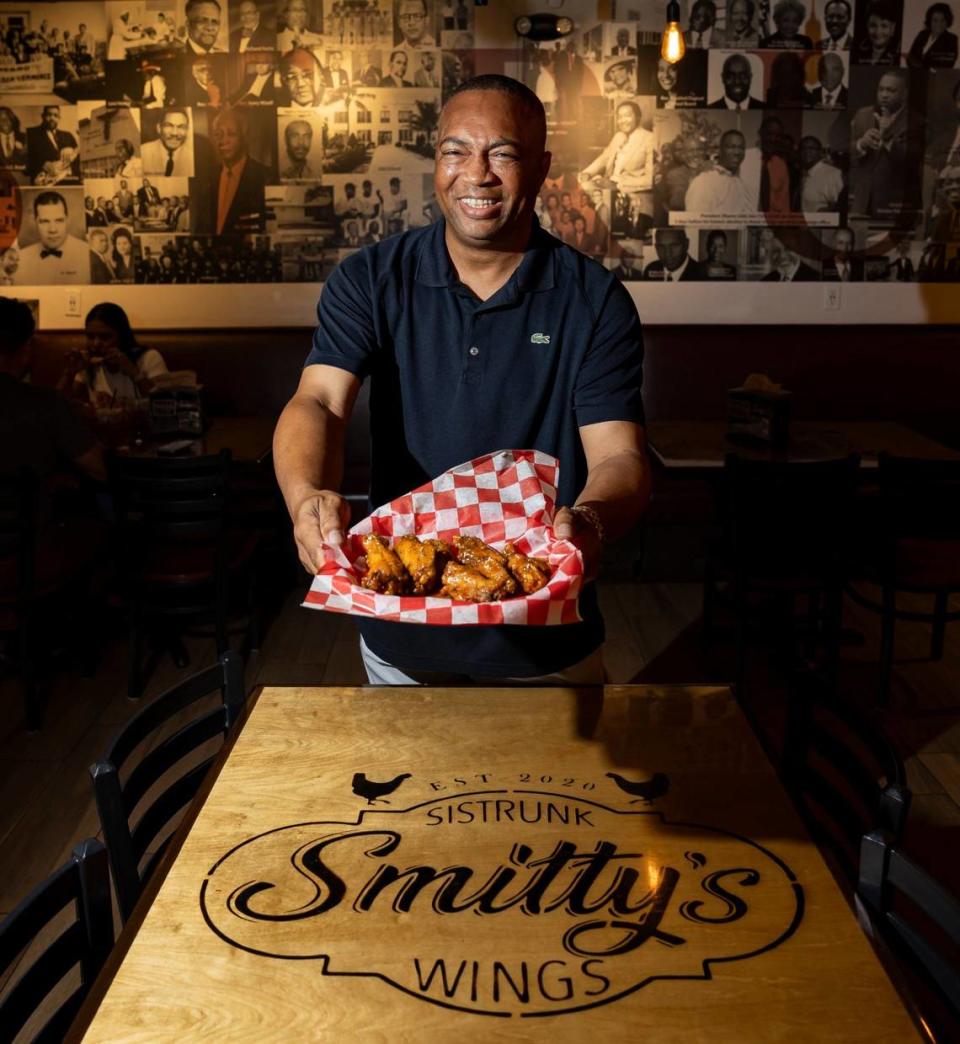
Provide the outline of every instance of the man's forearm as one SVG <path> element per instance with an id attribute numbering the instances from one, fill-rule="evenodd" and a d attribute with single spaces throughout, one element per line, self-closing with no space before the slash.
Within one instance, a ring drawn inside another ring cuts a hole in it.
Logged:
<path id="1" fill-rule="evenodd" d="M 651 481 L 649 461 L 642 451 L 626 451 L 606 459 L 591 469 L 587 481 L 575 504 L 592 507 L 597 513 L 603 526 L 605 540 L 617 540 L 631 531 L 642 516 L 650 497 Z"/>
<path id="2" fill-rule="evenodd" d="M 316 490 L 338 491 L 343 477 L 346 422 L 334 414 L 315 399 L 307 396 L 295 395 L 286 406 L 278 421 L 273 441 L 274 465 L 278 483 L 291 516 L 306 497 Z"/>

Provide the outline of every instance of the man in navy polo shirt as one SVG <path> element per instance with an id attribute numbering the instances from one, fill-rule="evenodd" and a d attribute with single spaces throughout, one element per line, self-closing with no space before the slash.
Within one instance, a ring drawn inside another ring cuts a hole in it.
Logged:
<path id="1" fill-rule="evenodd" d="M 580 547 L 589 578 L 597 574 L 602 542 L 627 534 L 637 522 L 649 497 L 649 472 L 644 450 L 641 329 L 633 301 L 614 275 L 540 229 L 533 206 L 550 165 L 543 106 L 527 87 L 507 77 L 486 74 L 466 82 L 451 93 L 440 118 L 434 188 L 444 218 L 433 225 L 391 237 L 349 256 L 327 280 L 318 308 L 318 328 L 296 392 L 279 419 L 274 442 L 276 471 L 293 523 L 301 562 L 315 573 L 326 545 L 340 545 L 349 522 L 349 507 L 339 495 L 346 427 L 362 379 L 371 378 L 371 503 L 375 508 L 471 458 L 503 448 L 535 448 L 559 457 L 560 475 L 555 533 Z M 581 623 L 554 627 L 441 627 L 361 619 L 361 648 L 370 681 L 376 685 L 513 679 L 601 683 L 603 627 L 592 582 L 580 596 Z"/>

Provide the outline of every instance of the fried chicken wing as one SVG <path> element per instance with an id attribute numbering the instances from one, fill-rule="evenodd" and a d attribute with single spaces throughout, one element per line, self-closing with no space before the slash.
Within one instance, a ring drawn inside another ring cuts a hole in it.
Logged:
<path id="1" fill-rule="evenodd" d="M 475 570 L 496 585 L 496 593 L 493 597 L 498 600 L 517 594 L 517 584 L 507 568 L 507 560 L 503 555 L 476 537 L 464 536 L 456 536 L 453 540 L 459 562 Z"/>
<path id="2" fill-rule="evenodd" d="M 413 595 L 423 595 L 435 593 L 439 587 L 444 566 L 453 556 L 453 549 L 443 541 L 434 539 L 421 541 L 414 535 L 405 535 L 395 539 L 394 550 L 411 577 Z"/>
<path id="3" fill-rule="evenodd" d="M 517 581 L 525 594 L 531 594 L 545 586 L 549 579 L 551 574 L 549 563 L 543 559 L 532 558 L 521 553 L 511 544 L 507 542 L 504 546 L 503 552 L 506 558 L 508 569 Z"/>
<path id="4" fill-rule="evenodd" d="M 373 534 L 362 536 L 362 542 L 366 552 L 367 564 L 367 572 L 361 580 L 361 585 L 378 593 L 397 595 L 407 593 L 410 587 L 410 579 L 401 560 L 382 538 Z"/>
<path id="5" fill-rule="evenodd" d="M 442 586 L 439 594 L 443 597 L 449 597 L 457 601 L 487 602 L 500 599 L 502 588 L 498 581 L 487 578 L 478 571 L 453 560 L 445 565 L 442 576 Z"/>

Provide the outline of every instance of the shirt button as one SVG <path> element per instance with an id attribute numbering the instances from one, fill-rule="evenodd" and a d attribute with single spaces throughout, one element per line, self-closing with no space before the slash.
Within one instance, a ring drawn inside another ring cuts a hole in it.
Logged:
<path id="1" fill-rule="evenodd" d="M 474 357 L 479 355 L 479 348 L 476 346 L 471 346 L 469 349 L 469 354 Z"/>

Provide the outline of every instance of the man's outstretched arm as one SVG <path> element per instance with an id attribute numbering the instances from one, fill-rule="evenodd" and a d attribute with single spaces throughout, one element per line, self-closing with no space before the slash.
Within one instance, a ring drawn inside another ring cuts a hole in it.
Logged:
<path id="1" fill-rule="evenodd" d="M 280 416 L 274 436 L 273 449 L 276 476 L 294 527 L 294 536 L 300 560 L 308 572 L 316 573 L 323 558 L 322 544 L 341 544 L 350 519 L 349 505 L 338 492 L 343 476 L 346 429 L 361 383 L 351 372 L 333 366 L 315 364 L 304 367 L 298 388 Z"/>

